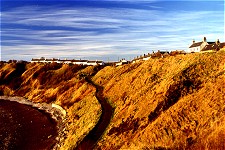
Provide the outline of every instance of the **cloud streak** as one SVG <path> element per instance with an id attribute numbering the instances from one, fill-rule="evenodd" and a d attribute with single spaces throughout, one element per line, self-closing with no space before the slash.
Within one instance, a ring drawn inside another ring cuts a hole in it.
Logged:
<path id="1" fill-rule="evenodd" d="M 193 38 L 201 40 L 202 36 L 209 35 L 210 40 L 214 40 L 218 38 L 223 39 L 223 13 L 220 11 L 211 12 L 213 11 L 172 11 L 166 12 L 163 10 L 151 8 L 148 10 L 144 9 L 126 8 L 100 8 L 84 7 L 46 6 L 31 6 L 20 7 L 2 12 L 1 16 L 2 18 L 2 59 L 7 60 L 12 58 L 29 60 L 33 57 L 39 57 L 43 56 L 50 57 L 58 57 L 91 58 L 94 56 L 104 60 L 111 56 L 117 56 L 124 55 L 124 57 L 133 57 L 139 54 L 147 53 L 153 50 L 155 51 L 159 49 L 163 50 L 186 49 Z"/>

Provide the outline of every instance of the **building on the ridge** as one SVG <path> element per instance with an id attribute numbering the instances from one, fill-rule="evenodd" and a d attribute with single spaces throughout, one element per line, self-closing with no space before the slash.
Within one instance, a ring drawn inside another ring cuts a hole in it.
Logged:
<path id="1" fill-rule="evenodd" d="M 48 63 L 54 63 L 54 62 L 58 63 L 59 59 L 53 58 L 51 59 L 45 59 L 45 62 Z"/>
<path id="2" fill-rule="evenodd" d="M 181 55 L 185 55 L 187 53 L 183 50 L 172 50 L 169 54 L 170 56 Z"/>
<path id="3" fill-rule="evenodd" d="M 128 64 L 130 62 L 124 59 L 119 60 L 121 61 L 115 63 L 116 66 L 119 66 L 124 64 Z"/>
<path id="4" fill-rule="evenodd" d="M 214 43 L 206 45 L 202 50 L 202 52 L 211 51 L 218 51 L 224 48 L 225 48 L 225 43 L 220 43 L 219 39 L 216 39 L 218 40 Z"/>
<path id="5" fill-rule="evenodd" d="M 80 65 L 87 65 L 88 60 L 73 60 L 75 59 L 71 60 L 72 65 L 73 64 Z"/>
<path id="6" fill-rule="evenodd" d="M 199 42 L 195 42 L 195 40 L 193 40 L 192 44 L 189 48 L 189 52 L 193 52 L 191 53 L 195 52 L 199 52 L 202 51 L 205 46 L 211 44 L 215 43 L 213 42 L 207 42 L 206 36 L 205 38 L 204 36 L 203 41 Z"/>
<path id="7" fill-rule="evenodd" d="M 56 62 L 54 63 L 69 64 L 84 65 L 94 66 L 97 65 L 104 65 L 104 62 L 99 60 L 92 61 L 86 60 L 79 60 L 71 59 L 73 60 L 67 59 L 62 60 L 53 58 L 49 59 L 47 59 L 43 57 L 42 57 L 38 59 L 34 58 L 32 58 L 31 62 L 34 63 L 52 63 Z"/>
<path id="8" fill-rule="evenodd" d="M 221 49 L 219 50 L 225 50 L 225 42 L 221 43 L 220 42 L 220 47 Z"/>
<path id="9" fill-rule="evenodd" d="M 157 52 L 152 51 L 154 52 L 151 54 L 150 53 L 135 57 L 135 58 L 130 62 L 135 63 L 142 61 L 146 61 L 152 58 L 163 58 L 169 56 L 170 56 L 169 53 L 169 51 L 162 51 L 158 50 Z"/>
<path id="10" fill-rule="evenodd" d="M 46 61 L 47 60 L 43 57 L 39 58 L 32 58 L 31 62 L 34 63 L 45 63 Z"/>
<path id="11" fill-rule="evenodd" d="M 104 62 L 102 61 L 97 60 L 95 61 L 87 61 L 87 64 L 85 65 L 93 66 L 100 65 L 104 65 Z"/>
<path id="12" fill-rule="evenodd" d="M 159 50 L 155 53 L 154 51 L 152 55 L 151 53 L 151 58 L 162 58 L 168 56 L 169 56 L 169 52 L 167 51 L 161 51 Z"/>
<path id="13" fill-rule="evenodd" d="M 145 61 L 150 59 L 151 58 L 151 54 L 149 53 L 146 55 L 145 53 L 142 59 Z"/>
<path id="14" fill-rule="evenodd" d="M 225 48 L 225 43 L 220 43 L 219 39 L 218 39 L 214 42 L 207 42 L 207 41 L 206 37 L 204 37 L 202 42 L 195 42 L 195 40 L 193 40 L 193 42 L 190 46 L 188 50 L 190 50 L 188 51 L 192 53 L 195 52 L 200 52 L 213 51 L 217 51 L 221 49 Z"/>

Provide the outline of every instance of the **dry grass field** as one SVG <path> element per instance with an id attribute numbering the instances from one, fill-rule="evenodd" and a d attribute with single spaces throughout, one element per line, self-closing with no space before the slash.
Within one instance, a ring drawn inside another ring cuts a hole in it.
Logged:
<path id="1" fill-rule="evenodd" d="M 121 67 L 106 67 L 97 73 L 93 79 L 97 83 L 104 87 L 104 94 L 111 102 L 115 108 L 115 113 L 111 122 L 104 136 L 98 144 L 100 149 L 221 149 L 225 149 L 225 127 L 224 125 L 225 117 L 225 53 L 221 51 L 217 53 L 213 53 L 181 55 L 171 57 L 155 59 L 151 59 L 147 61 L 134 64 L 125 65 Z"/>
<path id="2" fill-rule="evenodd" d="M 50 64 L 37 64 L 31 63 L 27 64 L 23 63 L 11 63 L 11 64 L 2 65 L 0 73 L 0 94 L 8 96 L 21 96 L 35 102 L 41 102 L 52 103 L 57 104 L 61 106 L 66 110 L 67 114 L 65 121 L 64 138 L 60 139 L 60 149 L 74 149 L 79 141 L 82 140 L 97 123 L 100 117 L 101 113 L 101 106 L 95 96 L 96 89 L 91 85 L 85 81 L 84 77 L 92 73 L 94 68 L 74 65 Z"/>
<path id="3" fill-rule="evenodd" d="M 103 87 L 103 95 L 110 103 L 114 109 L 114 112 L 110 123 L 101 138 L 96 145 L 96 149 L 141 149 L 145 150 L 152 149 L 189 149 L 193 150 L 206 149 L 225 149 L 225 61 L 225 51 L 221 51 L 214 53 L 200 53 L 172 56 L 164 58 L 157 58 L 146 61 L 115 67 L 111 66 L 107 66 L 102 69 L 95 67 L 89 67 L 61 64 L 37 64 L 33 63 L 23 64 L 14 63 L 2 65 L 0 72 L 0 95 L 13 95 L 25 97 L 35 102 L 55 103 L 63 107 L 67 112 L 65 137 L 61 143 L 61 149 L 74 149 L 78 143 L 97 123 L 101 114 L 101 106 L 95 96 L 96 88 L 85 80 L 85 77 L 92 77 L 91 81 L 99 86 Z"/>

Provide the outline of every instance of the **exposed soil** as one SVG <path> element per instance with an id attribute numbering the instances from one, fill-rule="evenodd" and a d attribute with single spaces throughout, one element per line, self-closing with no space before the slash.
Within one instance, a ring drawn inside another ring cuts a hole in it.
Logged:
<path id="1" fill-rule="evenodd" d="M 55 145 L 57 141 L 55 139 L 58 134 L 57 127 L 57 122 L 51 118 L 50 114 L 46 113 L 42 110 L 37 109 L 32 107 L 28 105 L 21 104 L 17 102 L 0 99 L 0 150 L 19 150 L 21 149 L 26 150 L 30 149 L 35 150 L 43 150 L 52 149 L 54 145 Z"/>

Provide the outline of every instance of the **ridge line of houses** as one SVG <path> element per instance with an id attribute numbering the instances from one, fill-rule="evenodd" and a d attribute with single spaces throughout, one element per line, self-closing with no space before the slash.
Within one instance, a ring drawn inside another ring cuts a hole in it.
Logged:
<path id="1" fill-rule="evenodd" d="M 96 61 L 90 60 L 77 60 L 73 59 L 69 60 L 65 59 L 63 60 L 54 58 L 50 59 L 49 59 L 42 57 L 38 59 L 36 59 L 32 58 L 31 62 L 34 63 L 54 63 L 52 62 L 59 63 L 70 64 L 85 65 L 89 66 L 104 65 L 112 65 L 119 66 L 125 64 L 132 63 L 136 63 L 136 62 L 149 60 L 151 58 L 161 58 L 169 56 L 173 56 L 181 54 L 185 55 L 186 54 L 188 53 L 183 50 L 178 50 L 169 52 L 167 51 L 162 51 L 158 50 L 157 52 L 150 53 L 135 57 L 133 60 L 129 61 L 125 60 L 127 59 L 122 59 L 118 62 L 116 62 L 106 63 L 101 60 L 94 60 Z M 193 40 L 191 45 L 189 46 L 188 51 L 189 53 L 202 52 L 200 53 L 209 52 L 213 52 L 218 51 L 224 49 L 225 51 L 225 42 L 221 43 L 218 38 L 215 42 L 207 42 L 207 40 L 205 36 L 201 42 L 195 42 L 195 40 Z"/>
<path id="2" fill-rule="evenodd" d="M 91 66 L 100 65 L 104 65 L 104 62 L 100 60 L 80 60 L 70 59 L 72 60 L 67 59 L 61 60 L 63 59 L 50 58 L 50 59 L 44 57 L 38 58 L 37 59 L 33 58 L 32 58 L 31 62 L 34 63 L 57 63 L 70 64 L 85 65 Z"/>
<path id="3" fill-rule="evenodd" d="M 225 49 L 225 42 L 221 43 L 218 38 L 215 42 L 207 42 L 207 40 L 205 36 L 201 42 L 195 42 L 195 40 L 193 40 L 193 41 L 189 48 L 189 52 L 193 53 L 196 52 L 203 52 L 214 51 L 218 51 L 222 49 Z"/>
<path id="4" fill-rule="evenodd" d="M 157 52 L 154 52 L 154 50 L 152 54 L 148 53 L 146 56 L 146 54 L 135 57 L 132 61 L 132 63 L 135 63 L 143 60 L 144 61 L 149 60 L 151 58 L 163 58 L 169 56 L 173 56 L 181 54 L 185 54 L 184 55 L 187 53 L 183 50 L 179 50 L 168 52 L 170 51 L 162 51 L 158 50 Z"/>
<path id="5" fill-rule="evenodd" d="M 191 45 L 189 46 L 188 51 L 188 52 L 183 51 L 185 50 L 178 50 L 169 52 L 167 51 L 162 51 L 154 52 L 151 54 L 148 53 L 147 55 L 143 54 L 145 55 L 138 56 L 132 60 L 132 63 L 138 62 L 144 60 L 142 61 L 149 60 L 151 58 L 157 58 L 155 57 L 161 58 L 169 56 L 173 56 L 181 54 L 195 53 L 200 52 L 200 53 L 211 52 L 215 52 L 221 50 L 225 50 L 225 42 L 221 43 L 218 38 L 215 42 L 207 42 L 206 36 L 205 38 L 204 36 L 203 41 L 199 42 L 195 42 L 195 40 L 193 40 Z"/>

